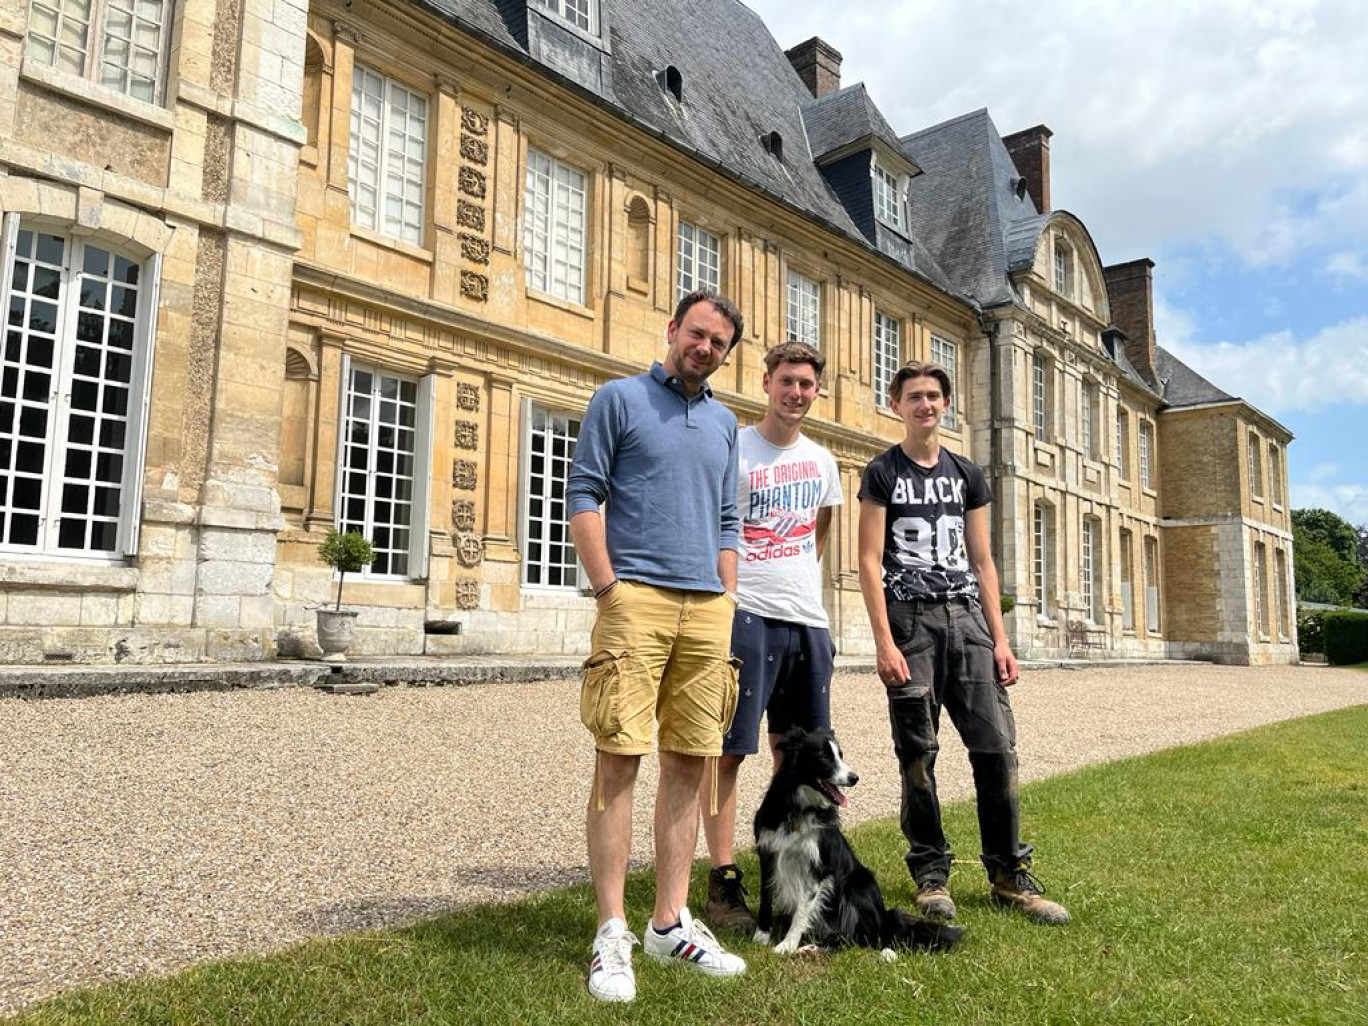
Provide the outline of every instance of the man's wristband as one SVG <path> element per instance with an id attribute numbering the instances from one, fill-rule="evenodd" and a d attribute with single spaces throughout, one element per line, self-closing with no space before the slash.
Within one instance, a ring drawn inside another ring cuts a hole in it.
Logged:
<path id="1" fill-rule="evenodd" d="M 611 582 L 594 592 L 594 596 L 596 600 L 600 598 L 616 587 L 619 581 L 616 577 Z"/>

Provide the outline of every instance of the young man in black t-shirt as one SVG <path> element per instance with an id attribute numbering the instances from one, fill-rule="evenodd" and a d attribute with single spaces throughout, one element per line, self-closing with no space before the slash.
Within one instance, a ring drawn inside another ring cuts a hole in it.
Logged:
<path id="1" fill-rule="evenodd" d="M 877 648 L 877 670 L 887 690 L 894 743 L 902 776 L 901 826 L 910 846 L 906 861 L 919 889 L 915 901 L 921 913 L 951 919 L 956 911 L 948 889 L 951 850 L 943 832 L 934 774 L 941 709 L 945 708 L 968 750 L 975 782 L 983 861 L 991 881 L 991 898 L 1041 923 L 1066 923 L 1070 917 L 1063 906 L 1043 897 L 1043 889 L 1030 872 L 1032 848 L 1020 842 L 1014 721 L 1006 689 L 1017 681 L 1018 665 L 1001 621 L 998 575 L 991 555 L 988 510 L 992 495 L 983 473 L 974 463 L 941 447 L 938 427 L 952 395 L 948 373 L 938 365 L 910 362 L 897 372 L 889 386 L 890 405 L 906 426 L 905 438 L 866 466 L 860 491 L 859 557 L 861 585 Z"/>

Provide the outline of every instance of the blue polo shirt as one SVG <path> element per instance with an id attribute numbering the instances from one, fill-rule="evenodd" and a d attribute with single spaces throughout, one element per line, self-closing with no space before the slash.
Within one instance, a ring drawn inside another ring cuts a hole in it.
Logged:
<path id="1" fill-rule="evenodd" d="M 724 590 L 716 569 L 719 550 L 740 548 L 737 504 L 737 420 L 705 384 L 696 396 L 686 396 L 679 381 L 656 362 L 648 373 L 607 383 L 596 392 L 581 423 L 567 489 L 568 516 L 597 509 L 606 502 L 605 533 L 611 563 L 618 577 L 663 587 L 718 593 Z"/>

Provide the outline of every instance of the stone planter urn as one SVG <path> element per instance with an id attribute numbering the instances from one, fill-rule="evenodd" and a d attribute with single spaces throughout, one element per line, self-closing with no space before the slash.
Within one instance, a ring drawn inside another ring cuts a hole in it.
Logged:
<path id="1" fill-rule="evenodd" d="M 358 614 L 355 610 L 320 609 L 316 610 L 317 620 L 317 634 L 323 661 L 341 662 L 346 660 L 346 653 L 354 643 L 356 622 Z"/>
<path id="2" fill-rule="evenodd" d="M 334 609 L 321 608 L 317 610 L 317 633 L 323 660 L 335 662 L 345 661 L 346 653 L 355 640 L 357 611 L 341 609 L 343 584 L 346 574 L 359 572 L 372 563 L 375 557 L 371 543 L 359 533 L 330 530 L 319 547 L 319 558 L 338 573 L 337 586 L 337 600 Z"/>

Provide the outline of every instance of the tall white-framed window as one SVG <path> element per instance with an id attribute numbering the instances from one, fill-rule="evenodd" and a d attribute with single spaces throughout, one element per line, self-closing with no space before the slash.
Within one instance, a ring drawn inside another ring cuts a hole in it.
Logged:
<path id="1" fill-rule="evenodd" d="M 1138 433 L 1139 469 L 1141 487 L 1149 490 L 1152 486 L 1151 462 L 1152 458 L 1152 426 L 1147 423 L 1142 423 Z"/>
<path id="2" fill-rule="evenodd" d="M 24 223 L 13 213 L 0 222 L 4 270 L 0 285 L 0 301 L 8 312 L 0 370 L 0 553 L 88 557 L 107 560 L 136 553 L 159 261 L 156 256 L 140 260 L 98 241 Z"/>
<path id="3" fill-rule="evenodd" d="M 524 465 L 524 496 L 522 506 L 522 584 L 535 587 L 578 588 L 581 583 L 581 572 L 570 536 L 566 503 L 566 489 L 581 421 L 579 415 L 553 411 L 529 402 L 525 408 Z"/>
<path id="4" fill-rule="evenodd" d="M 1046 503 L 1038 502 L 1033 506 L 1032 525 L 1032 553 L 1034 593 L 1037 605 L 1037 617 L 1047 619 L 1052 615 L 1053 574 L 1051 557 L 1053 545 L 1052 511 Z"/>
<path id="5" fill-rule="evenodd" d="M 1048 399 L 1049 395 L 1048 381 L 1049 367 L 1047 357 L 1038 352 L 1032 356 L 1032 417 L 1035 437 L 1043 441 L 1047 436 L 1049 409 Z"/>
<path id="6" fill-rule="evenodd" d="M 1129 437 L 1129 415 L 1125 409 L 1118 409 L 1116 416 L 1115 431 L 1115 453 L 1119 476 L 1122 481 L 1130 480 Z"/>
<path id="7" fill-rule="evenodd" d="M 353 224 L 419 246 L 423 243 L 428 98 L 359 63 L 354 65 L 349 144 L 348 183 Z"/>
<path id="8" fill-rule="evenodd" d="M 587 219 L 587 173 L 534 149 L 528 149 L 525 188 L 524 262 L 528 288 L 583 306 L 585 300 L 585 283 Z"/>
<path id="9" fill-rule="evenodd" d="M 594 36 L 599 36 L 599 13 L 598 8 L 599 0 L 536 0 L 540 6 L 561 21 L 587 34 Z"/>
<path id="10" fill-rule="evenodd" d="M 1281 506 L 1283 502 L 1283 476 L 1280 449 L 1273 443 L 1269 443 L 1268 450 L 1268 477 L 1269 493 L 1272 503 L 1276 506 Z"/>
<path id="11" fill-rule="evenodd" d="M 1062 238 L 1056 238 L 1053 253 L 1053 271 L 1055 291 L 1066 297 L 1072 297 L 1074 276 L 1073 269 L 1073 250 Z"/>
<path id="12" fill-rule="evenodd" d="M 876 405 L 882 409 L 889 409 L 888 387 L 902 363 L 902 326 L 900 320 L 876 310 L 874 317 L 873 348 L 874 390 Z"/>
<path id="13" fill-rule="evenodd" d="M 1255 623 L 1257 635 L 1265 640 L 1269 634 L 1266 603 L 1267 586 L 1266 545 L 1257 541 L 1254 545 L 1254 601 Z"/>
<path id="14" fill-rule="evenodd" d="M 1122 529 L 1119 535 L 1119 559 L 1122 624 L 1122 630 L 1133 631 L 1135 624 L 1133 568 L 1134 564 L 1133 535 L 1130 530 Z"/>
<path id="15" fill-rule="evenodd" d="M 1103 434 L 1101 428 L 1101 390 L 1095 382 L 1084 381 L 1082 385 L 1080 408 L 1080 421 L 1081 443 L 1086 459 L 1099 460 L 1104 449 Z"/>
<path id="16" fill-rule="evenodd" d="M 1262 448 L 1258 434 L 1250 430 L 1247 437 L 1247 453 L 1249 490 L 1252 497 L 1261 497 L 1263 493 Z"/>
<path id="17" fill-rule="evenodd" d="M 689 222 L 681 221 L 679 226 L 678 241 L 677 296 L 682 297 L 703 288 L 721 291 L 721 238 Z"/>
<path id="18" fill-rule="evenodd" d="M 786 341 L 799 341 L 820 349 L 821 343 L 820 323 L 821 319 L 821 296 L 819 283 L 791 269 L 787 275 L 787 302 Z"/>
<path id="19" fill-rule="evenodd" d="M 1159 588 L 1159 563 L 1158 540 L 1153 537 L 1145 537 L 1143 545 L 1143 566 L 1146 609 L 1146 632 L 1157 634 L 1161 632 Z"/>
<path id="20" fill-rule="evenodd" d="M 1100 521 L 1092 517 L 1084 517 L 1082 524 L 1080 573 L 1083 603 L 1089 623 L 1103 624 L 1103 591 L 1101 581 L 1101 567 L 1102 555 Z"/>
<path id="21" fill-rule="evenodd" d="M 1279 547 L 1275 552 L 1275 591 L 1276 612 L 1279 636 L 1282 641 L 1290 638 L 1290 627 L 1288 613 L 1288 580 L 1286 551 Z"/>
<path id="22" fill-rule="evenodd" d="M 875 215 L 878 220 L 899 231 L 904 228 L 904 179 L 885 170 L 876 159 L 871 166 Z"/>
<path id="23" fill-rule="evenodd" d="M 958 347 L 956 343 L 933 334 L 931 338 L 930 347 L 931 360 L 945 368 L 950 378 L 952 389 L 943 419 L 944 426 L 956 430 L 959 426 L 958 410 L 960 395 L 960 384 L 958 376 Z"/>
<path id="24" fill-rule="evenodd" d="M 343 368 L 342 415 L 339 436 L 337 526 L 341 532 L 359 532 L 371 541 L 376 559 L 364 573 L 368 578 L 400 580 L 427 577 L 430 478 L 435 378 L 430 375 L 418 380 L 371 366 L 356 364 L 346 357 Z"/>
<path id="25" fill-rule="evenodd" d="M 151 103 L 159 102 L 164 74 L 172 9 L 171 0 L 31 0 L 24 54 L 35 62 L 80 76 L 135 99 Z"/>

